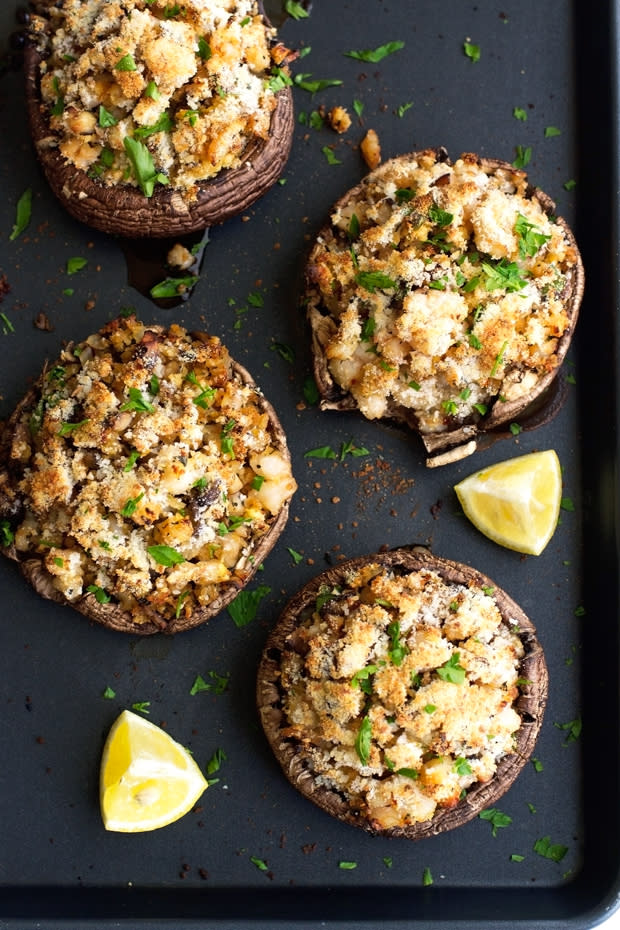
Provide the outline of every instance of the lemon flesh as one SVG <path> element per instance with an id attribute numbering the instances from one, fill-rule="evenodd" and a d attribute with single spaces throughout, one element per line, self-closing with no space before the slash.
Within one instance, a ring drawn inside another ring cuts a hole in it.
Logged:
<path id="1" fill-rule="evenodd" d="M 187 750 L 160 728 L 131 711 L 124 710 L 112 725 L 103 750 L 100 772 L 100 803 L 102 819 L 106 830 L 118 832 L 142 832 L 157 829 L 174 822 L 190 811 L 208 785 L 200 769 Z"/>
<path id="2" fill-rule="evenodd" d="M 561 466 L 557 454 L 552 449 L 521 456 L 495 464 L 471 475 L 453 487 L 465 514 L 477 529 L 498 544 L 525 554 L 539 555 L 549 542 L 556 528 L 560 511 L 562 488 Z"/>

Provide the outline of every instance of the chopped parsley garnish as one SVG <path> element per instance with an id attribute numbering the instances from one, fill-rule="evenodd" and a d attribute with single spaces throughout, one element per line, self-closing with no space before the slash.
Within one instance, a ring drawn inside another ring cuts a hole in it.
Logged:
<path id="1" fill-rule="evenodd" d="M 161 173 L 156 171 L 151 154 L 144 144 L 130 137 L 125 137 L 122 141 L 136 180 L 145 197 L 149 198 L 153 195 L 155 184 L 158 183 L 163 185 L 168 184 L 168 178 Z"/>
<path id="2" fill-rule="evenodd" d="M 409 109 L 413 107 L 413 102 L 407 102 L 402 104 L 397 107 L 396 113 L 399 118 L 403 118 L 405 114 Z"/>
<path id="3" fill-rule="evenodd" d="M 527 121 L 527 114 L 526 110 L 520 107 L 514 107 L 512 112 L 514 118 L 520 121 Z"/>
<path id="4" fill-rule="evenodd" d="M 490 822 L 492 827 L 492 834 L 495 838 L 497 835 L 497 829 L 509 826 L 512 822 L 512 818 L 496 808 L 490 808 L 482 811 L 479 815 L 480 819 Z"/>
<path id="5" fill-rule="evenodd" d="M 212 57 L 212 51 L 205 37 L 201 36 L 198 40 L 198 54 L 200 58 L 204 61 L 206 61 Z"/>
<path id="6" fill-rule="evenodd" d="M 355 748 L 362 765 L 367 765 L 370 757 L 372 726 L 369 716 L 365 716 L 362 720 L 360 727 L 355 740 Z"/>
<path id="7" fill-rule="evenodd" d="M 443 210 L 433 203 L 428 212 L 429 219 L 436 225 L 443 227 L 450 225 L 454 218 L 453 214 Z"/>
<path id="8" fill-rule="evenodd" d="M 144 492 L 143 492 L 135 498 L 129 498 L 121 510 L 121 515 L 127 517 L 131 516 L 136 512 L 137 506 L 140 501 L 144 496 Z"/>
<path id="9" fill-rule="evenodd" d="M 13 242 L 27 227 L 31 218 L 32 194 L 32 188 L 27 188 L 21 195 L 18 200 L 16 207 L 16 218 L 9 239 Z"/>
<path id="10" fill-rule="evenodd" d="M 59 430 L 57 435 L 62 436 L 66 436 L 70 435 L 75 431 L 90 421 L 86 419 L 79 422 L 75 423 L 66 422 L 62 423 Z"/>
<path id="11" fill-rule="evenodd" d="M 250 856 L 250 861 L 261 871 L 268 871 L 268 866 L 265 860 L 255 856 Z"/>
<path id="12" fill-rule="evenodd" d="M 110 602 L 111 598 L 109 594 L 101 587 L 94 584 L 92 584 L 87 586 L 86 590 L 90 593 L 94 594 L 97 601 L 102 604 Z"/>
<path id="13" fill-rule="evenodd" d="M 328 164 L 333 165 L 338 165 L 342 164 L 341 160 L 337 158 L 333 150 L 330 146 L 322 146 L 322 152 L 326 159 Z"/>
<path id="14" fill-rule="evenodd" d="M 465 681 L 466 671 L 459 663 L 460 656 L 460 652 L 454 652 L 452 656 L 441 666 L 437 668 L 437 675 L 444 681 L 456 684 L 461 684 Z"/>
<path id="15" fill-rule="evenodd" d="M 334 79 L 325 79 L 307 80 L 313 76 L 307 73 L 305 74 L 297 74 L 294 79 L 294 85 L 311 93 L 315 93 L 323 90 L 329 87 L 342 85 L 342 80 Z"/>
<path id="16" fill-rule="evenodd" d="M 357 868 L 357 862 L 353 861 L 341 860 L 338 864 L 339 869 L 344 870 L 353 870 Z"/>
<path id="17" fill-rule="evenodd" d="M 295 565 L 299 564 L 303 559 L 303 555 L 290 547 L 287 547 L 287 550 L 291 556 Z"/>
<path id="18" fill-rule="evenodd" d="M 481 56 L 481 49 L 479 45 L 471 43 L 469 40 L 464 40 L 463 46 L 464 54 L 474 63 L 479 61 Z"/>
<path id="19" fill-rule="evenodd" d="M 166 545 L 154 545 L 147 548 L 149 555 L 159 564 L 165 567 L 168 567 L 185 562 L 185 557 L 175 549 Z"/>
<path id="20" fill-rule="evenodd" d="M 118 120 L 114 116 L 111 112 L 106 109 L 102 104 L 99 107 L 98 119 L 98 123 L 100 127 L 104 128 L 111 127 L 117 125 Z"/>
<path id="21" fill-rule="evenodd" d="M 66 272 L 68 275 L 72 275 L 76 273 L 82 269 L 87 265 L 87 259 L 82 257 L 72 257 L 67 260 L 66 267 Z"/>
<path id="22" fill-rule="evenodd" d="M 533 257 L 539 250 L 551 237 L 540 232 L 535 225 L 528 221 L 526 217 L 519 213 L 514 228 L 519 240 L 519 254 L 522 259 L 528 256 Z"/>
<path id="23" fill-rule="evenodd" d="M 371 293 L 375 293 L 376 289 L 393 289 L 397 287 L 397 282 L 389 276 L 381 272 L 366 272 L 360 271 L 355 274 L 355 279 L 356 283 Z"/>
<path id="24" fill-rule="evenodd" d="M 164 111 L 160 116 L 155 123 L 149 126 L 142 126 L 135 129 L 133 135 L 134 139 L 143 139 L 148 137 L 153 134 L 164 131 L 170 131 L 174 129 L 174 122 L 167 111 Z"/>
<path id="25" fill-rule="evenodd" d="M 347 233 L 349 240 L 354 240 L 358 238 L 360 233 L 360 224 L 357 215 L 353 213 L 350 220 L 348 228 Z"/>
<path id="26" fill-rule="evenodd" d="M 159 100 L 161 95 L 157 86 L 156 82 L 151 80 L 148 83 L 144 92 L 144 96 L 154 100 Z"/>
<path id="27" fill-rule="evenodd" d="M 392 663 L 397 666 L 401 665 L 404 659 L 410 650 L 405 643 L 401 642 L 400 635 L 400 622 L 394 621 L 387 626 L 387 632 L 390 638 L 390 648 L 388 654 Z"/>
<path id="28" fill-rule="evenodd" d="M 5 548 L 11 545 L 14 540 L 14 534 L 7 519 L 0 521 L 0 545 Z"/>
<path id="29" fill-rule="evenodd" d="M 556 862 L 560 862 L 564 857 L 568 851 L 568 847 L 560 844 L 552 844 L 549 835 L 537 840 L 534 844 L 533 849 L 538 855 Z"/>
<path id="30" fill-rule="evenodd" d="M 398 204 L 406 203 L 412 200 L 416 195 L 416 191 L 412 188 L 400 188 L 395 191 L 395 199 Z"/>
<path id="31" fill-rule="evenodd" d="M 237 627 L 241 628 L 249 624 L 255 617 L 261 600 L 271 593 L 271 588 L 265 585 L 261 585 L 255 589 L 240 591 L 232 602 L 228 605 L 227 610 Z"/>
<path id="32" fill-rule="evenodd" d="M 482 262 L 482 267 L 485 277 L 485 286 L 488 291 L 499 289 L 504 289 L 508 292 L 515 292 L 522 289 L 527 285 L 527 281 L 522 277 L 522 272 L 518 264 L 514 262 L 509 262 L 505 259 L 501 259 L 493 264 L 489 262 Z"/>
<path id="33" fill-rule="evenodd" d="M 291 86 L 293 82 L 289 74 L 281 68 L 276 67 L 271 70 L 271 75 L 268 85 L 269 89 L 276 93 L 288 86 Z"/>
<path id="34" fill-rule="evenodd" d="M 422 882 L 423 886 L 429 886 L 433 884 L 433 879 L 431 871 L 429 867 L 425 867 L 423 871 Z"/>
<path id="35" fill-rule="evenodd" d="M 120 58 L 114 66 L 115 70 L 128 72 L 137 70 L 136 64 L 134 59 L 132 55 L 128 53 Z"/>
<path id="36" fill-rule="evenodd" d="M 146 701 L 142 702 L 136 702 L 132 704 L 132 710 L 142 713 L 146 714 L 150 714 L 150 701 Z"/>
<path id="37" fill-rule="evenodd" d="M 206 409 L 212 401 L 216 393 L 215 389 L 201 385 L 198 381 L 195 372 L 191 371 L 185 376 L 185 380 L 199 388 L 200 393 L 191 400 L 197 406 Z"/>
<path id="38" fill-rule="evenodd" d="M 150 413 L 154 412 L 154 408 L 149 402 L 145 400 L 140 390 L 134 387 L 130 387 L 128 392 L 129 396 L 128 400 L 120 406 L 119 411 L 132 411 L 139 412 Z"/>
<path id="39" fill-rule="evenodd" d="M 338 457 L 337 453 L 329 446 L 325 446 L 312 449 L 304 453 L 304 458 L 309 458 L 311 457 L 325 459 L 337 459 Z"/>
<path id="40" fill-rule="evenodd" d="M 369 49 L 351 50 L 344 53 L 346 57 L 349 57 L 360 61 L 374 63 L 379 62 L 388 56 L 403 48 L 405 45 L 404 41 L 396 40 L 385 44 L 373 49 Z"/>
<path id="41" fill-rule="evenodd" d="M 294 364 L 295 360 L 295 353 L 293 348 L 286 344 L 275 341 L 270 346 L 270 350 L 277 352 L 278 355 L 290 364 Z"/>
<path id="42" fill-rule="evenodd" d="M 554 126 L 546 126 L 544 132 L 545 138 L 555 137 L 561 135 L 561 130 Z"/>
<path id="43" fill-rule="evenodd" d="M 516 157 L 512 163 L 514 168 L 520 169 L 524 169 L 530 162 L 532 154 L 532 147 L 524 147 L 520 145 L 516 145 Z"/>
<path id="44" fill-rule="evenodd" d="M 207 775 L 212 775 L 220 770 L 222 762 L 227 761 L 227 756 L 224 750 L 218 747 L 214 752 L 210 759 L 208 760 L 206 768 Z M 208 783 L 210 786 L 219 782 L 219 778 L 208 778 Z"/>
<path id="45" fill-rule="evenodd" d="M 582 730 L 582 721 L 581 717 L 577 717 L 577 718 L 566 723 L 562 724 L 554 722 L 554 727 L 564 731 L 567 733 L 567 737 L 563 744 L 565 746 L 573 742 L 577 741 L 581 734 Z"/>
<path id="46" fill-rule="evenodd" d="M 102 697 L 105 699 L 114 699 L 116 695 L 116 693 L 111 687 L 107 686 L 102 693 Z"/>
<path id="47" fill-rule="evenodd" d="M 371 664 L 357 671 L 350 680 L 351 687 L 360 689 L 366 693 L 371 693 L 372 689 L 370 679 L 378 670 L 379 666 L 377 665 Z"/>
<path id="48" fill-rule="evenodd" d="M 463 757 L 460 757 L 455 760 L 454 766 L 454 770 L 457 774 L 461 776 L 468 775 L 472 774 L 472 769 L 467 759 Z"/>
<path id="49" fill-rule="evenodd" d="M 308 11 L 296 0 L 286 0 L 284 7 L 287 14 L 291 16 L 293 19 L 298 20 L 309 17 Z"/>
<path id="50" fill-rule="evenodd" d="M 197 675 L 193 683 L 189 693 L 193 696 L 202 692 L 210 692 L 218 695 L 224 693 L 228 686 L 231 674 L 221 675 L 214 671 L 209 671 L 208 676 L 211 680 L 207 681 L 201 675 Z"/>

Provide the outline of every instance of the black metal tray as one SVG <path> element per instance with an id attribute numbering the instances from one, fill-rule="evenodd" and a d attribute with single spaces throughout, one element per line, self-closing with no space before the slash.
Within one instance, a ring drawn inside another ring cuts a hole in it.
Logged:
<path id="1" fill-rule="evenodd" d="M 38 599 L 6 559 L 0 563 L 2 669 L 0 919 L 1 927 L 92 927 L 265 928 L 274 926 L 360 928 L 584 928 L 596 925 L 616 908 L 620 893 L 617 480 L 617 297 L 617 3 L 602 0 L 595 6 L 566 0 L 443 0 L 353 0 L 314 4 L 308 18 L 283 22 L 282 41 L 308 51 L 293 72 L 343 82 L 313 93 L 294 87 L 299 123 L 284 180 L 245 215 L 211 231 L 199 283 L 187 303 L 164 310 L 129 286 L 120 243 L 73 222 L 53 199 L 38 169 L 26 129 L 21 74 L 11 71 L 0 79 L 0 268 L 11 288 L 0 306 L 0 413 L 5 417 L 42 365 L 68 338 L 82 338 L 131 305 L 145 321 L 201 326 L 220 336 L 274 402 L 288 433 L 299 487 L 286 531 L 258 579 L 271 589 L 252 624 L 239 630 L 226 611 L 205 627 L 173 638 L 132 638 L 93 627 L 72 610 Z M 301 404 L 311 356 L 299 295 L 305 253 L 334 200 L 365 173 L 357 145 L 369 126 L 379 133 L 384 157 L 442 144 L 453 157 L 468 150 L 513 161 L 518 147 L 531 148 L 530 177 L 557 201 L 558 211 L 573 224 L 584 256 L 588 283 L 577 334 L 561 377 L 568 380 L 568 399 L 554 421 L 454 465 L 428 470 L 419 441 L 400 430 Z M 254 709 L 255 669 L 266 635 L 289 595 L 330 561 L 414 541 L 429 544 L 437 554 L 475 564 L 509 592 L 534 620 L 549 661 L 550 699 L 534 765 L 529 764 L 499 806 L 513 821 L 494 836 L 489 823 L 478 819 L 451 833 L 418 843 L 378 839 L 332 820 L 292 790 L 269 752 Z M 97 796 L 98 764 L 104 736 L 120 709 L 147 700 L 152 722 L 164 722 L 203 766 L 218 746 L 227 758 L 197 812 L 152 835 L 105 834 L 100 821 Z M 546 551 L 538 558 L 523 558 L 482 538 L 460 513 L 452 485 L 483 464 L 544 447 L 557 449 L 563 468 L 565 497 L 572 502 Z M 344 137 L 308 124 L 301 115 L 342 103 L 355 118 Z M 34 193 L 31 225 L 17 240 L 9 241 L 18 196 L 30 185 Z M 351 439 L 369 455 L 324 461 L 304 457 L 307 450 L 328 444 L 337 451 Z M 344 56 L 348 50 L 374 48 L 398 39 L 406 46 L 374 65 Z M 231 675 L 226 692 L 189 695 L 193 680 L 210 672 Z M 561 863 L 537 855 L 532 847 L 542 836 L 569 848 Z M 4 50 L 15 27 L 13 0 L 0 9 Z M 85 269 L 68 278 L 65 263 L 75 255 L 89 259 Z M 580 738 L 570 742 L 565 724 L 582 718 Z M 463 52 L 465 39 L 481 48 L 476 63 Z M 40 312 L 48 316 L 51 332 L 32 325 Z M 340 164 L 329 164 L 324 148 L 328 145 Z M 361 122 L 354 113 L 353 100 L 363 102 Z M 527 121 L 514 118 L 514 107 L 525 109 Z M 265 305 L 247 299 L 259 292 Z M 428 868 L 434 884 L 422 885 Z M 289 549 L 304 555 L 297 565 Z"/>

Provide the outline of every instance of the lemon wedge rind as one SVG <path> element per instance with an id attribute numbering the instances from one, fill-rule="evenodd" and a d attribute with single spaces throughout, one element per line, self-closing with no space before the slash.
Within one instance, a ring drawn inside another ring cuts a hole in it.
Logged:
<path id="1" fill-rule="evenodd" d="M 522 455 L 490 466 L 470 475 L 453 487 L 466 516 L 479 531 L 499 545 L 525 554 L 540 555 L 551 539 L 556 529 L 560 512 L 562 488 L 561 466 L 556 452 L 552 449 Z"/>
<path id="2" fill-rule="evenodd" d="M 159 727 L 129 710 L 123 710 L 110 729 L 103 750 L 100 769 L 100 809 L 105 829 L 112 832 L 134 833 L 155 830 L 177 821 L 191 810 L 209 785 L 199 767 L 187 750 Z"/>

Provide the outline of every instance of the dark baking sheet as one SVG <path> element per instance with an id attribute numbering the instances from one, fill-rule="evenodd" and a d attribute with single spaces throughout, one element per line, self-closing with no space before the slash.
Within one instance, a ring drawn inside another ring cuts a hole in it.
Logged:
<path id="1" fill-rule="evenodd" d="M 0 268 L 11 288 L 0 307 L 0 414 L 5 417 L 39 369 L 68 338 L 82 338 L 130 305 L 147 321 L 205 327 L 222 338 L 275 404 L 289 436 L 298 488 L 287 528 L 257 581 L 272 588 L 253 623 L 239 630 L 225 611 L 207 626 L 178 637 L 133 638 L 95 628 L 73 611 L 38 599 L 8 562 L 0 562 L 2 664 L 0 918 L 2 927 L 88 927 L 270 928 L 275 926 L 405 928 L 591 928 L 615 909 L 619 896 L 617 434 L 617 139 L 616 4 L 515 0 L 351 0 L 345 3 L 314 3 L 309 18 L 283 22 L 282 41 L 309 51 L 293 71 L 343 83 L 313 94 L 295 87 L 296 112 L 363 101 L 363 115 L 343 137 L 299 123 L 284 181 L 246 214 L 211 232 L 200 281 L 188 302 L 171 310 L 157 307 L 127 284 L 126 264 L 119 243 L 73 222 L 54 201 L 36 164 L 25 127 L 21 75 L 9 69 L 0 82 Z M 551 195 L 576 232 L 586 262 L 587 289 L 575 341 L 560 377 L 568 379 L 568 399 L 553 422 L 444 469 L 427 470 L 419 441 L 397 429 L 302 405 L 304 380 L 310 372 L 308 335 L 298 301 L 305 253 L 334 200 L 365 173 L 357 145 L 367 127 L 378 130 L 385 158 L 424 146 L 445 145 L 452 157 L 468 150 L 513 161 L 517 146 L 531 147 L 530 177 Z M 482 819 L 421 844 L 373 838 L 331 819 L 291 789 L 269 752 L 254 709 L 255 668 L 268 631 L 295 588 L 336 559 L 412 542 L 427 543 L 437 554 L 469 562 L 489 575 L 523 605 L 537 626 L 550 668 L 550 698 L 536 757 L 543 771 L 529 764 L 498 806 L 513 822 L 496 835 Z M 149 700 L 151 718 L 188 746 L 203 767 L 218 746 L 228 757 L 197 811 L 160 832 L 131 836 L 104 833 L 97 800 L 98 763 L 105 734 L 121 708 Z M 544 447 L 557 449 L 563 467 L 565 496 L 572 502 L 546 551 L 538 558 L 523 558 L 479 536 L 460 513 L 452 488 L 456 481 L 485 464 Z M 350 439 L 369 450 L 368 457 L 328 462 L 303 458 L 308 449 L 328 444 L 337 450 Z M 32 221 L 22 237 L 10 243 L 16 199 L 30 185 L 34 193 Z M 364 64 L 342 54 L 400 39 L 406 47 L 377 64 Z M 226 693 L 189 695 L 194 678 L 231 673 Z M 561 863 L 540 857 L 532 848 L 542 836 L 569 848 Z M 13 0 L 0 8 L 4 52 L 16 26 Z M 87 269 L 68 279 L 65 262 L 74 255 L 88 258 Z M 582 717 L 582 736 L 569 744 L 564 724 Z M 466 38 L 482 49 L 476 64 L 462 52 Z M 42 311 L 54 329 L 48 333 L 33 326 Z M 321 148 L 330 145 L 341 164 L 330 165 Z M 260 291 L 264 307 L 249 305 L 248 294 Z M 284 359 L 276 344 L 294 351 L 294 363 Z M 525 108 L 528 121 L 514 119 L 513 107 Z M 423 870 L 430 869 L 434 884 L 423 887 Z M 342 860 L 358 864 L 354 871 L 338 868 Z M 266 861 L 268 871 L 257 869 L 251 857 Z M 288 548 L 304 555 L 297 565 Z"/>

